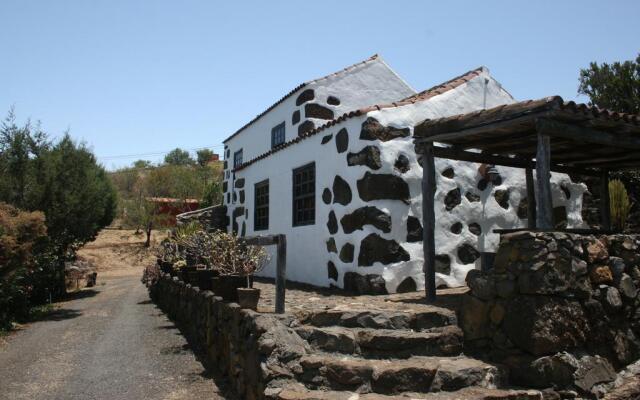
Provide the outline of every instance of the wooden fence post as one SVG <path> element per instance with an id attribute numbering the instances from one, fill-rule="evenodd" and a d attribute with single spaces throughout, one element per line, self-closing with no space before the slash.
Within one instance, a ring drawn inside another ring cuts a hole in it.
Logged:
<path id="1" fill-rule="evenodd" d="M 286 237 L 284 234 L 280 234 L 276 236 L 277 238 L 277 261 L 276 284 L 276 297 L 275 312 L 282 315 L 285 311 L 286 274 Z"/>
<path id="2" fill-rule="evenodd" d="M 425 277 L 425 287 L 426 297 L 428 302 L 435 302 L 436 298 L 435 273 L 435 219 L 434 202 L 436 183 L 434 152 L 433 143 L 428 142 L 424 144 L 423 163 L 422 192 L 423 233 L 423 244 L 424 262 L 423 269 Z"/>

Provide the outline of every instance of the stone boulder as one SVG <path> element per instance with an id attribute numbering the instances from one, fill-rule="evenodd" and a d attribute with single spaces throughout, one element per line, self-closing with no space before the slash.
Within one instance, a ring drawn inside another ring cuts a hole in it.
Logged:
<path id="1" fill-rule="evenodd" d="M 390 127 L 386 127 L 381 124 L 375 118 L 369 117 L 362 125 L 360 136 L 360 140 L 376 140 L 387 141 L 399 138 L 408 137 L 410 133 L 408 128 L 402 128 L 402 129 Z"/>
<path id="2" fill-rule="evenodd" d="M 372 274 L 362 275 L 355 272 L 346 272 L 343 279 L 344 289 L 347 291 L 354 292 L 360 294 L 387 294 L 386 285 L 384 280 L 380 275 Z"/>
<path id="3" fill-rule="evenodd" d="M 386 265 L 403 261 L 409 261 L 410 257 L 406 250 L 395 241 L 382 238 L 378 234 L 372 233 L 365 237 L 362 241 L 360 246 L 360 250 L 358 258 L 358 265 L 363 267 L 372 266 L 376 261 Z"/>
<path id="4" fill-rule="evenodd" d="M 357 183 L 358 192 L 360 197 L 363 201 L 382 200 L 400 200 L 408 204 L 410 195 L 408 184 L 401 178 L 397 176 L 389 174 L 374 174 L 366 172 L 363 178 L 359 179 Z"/>
<path id="5" fill-rule="evenodd" d="M 338 175 L 336 175 L 333 184 L 332 188 L 333 194 L 333 204 L 337 203 L 343 205 L 347 205 L 351 202 L 352 198 L 352 192 L 348 183 L 342 178 Z"/>
<path id="6" fill-rule="evenodd" d="M 520 348 L 531 354 L 539 356 L 552 354 L 571 349 L 584 345 L 590 328 L 583 309 L 579 302 L 557 297 L 543 296 L 519 295 L 508 303 L 503 325 L 504 330 L 510 340 Z"/>
<path id="7" fill-rule="evenodd" d="M 338 153 L 342 153 L 346 151 L 348 149 L 349 141 L 349 136 L 347 130 L 343 127 L 336 135 L 336 148 Z"/>
<path id="8" fill-rule="evenodd" d="M 382 166 L 379 147 L 374 146 L 366 146 L 360 151 L 356 153 L 348 153 L 347 158 L 347 162 L 349 166 L 366 166 L 373 170 L 379 170 Z"/>
<path id="9" fill-rule="evenodd" d="M 353 213 L 344 215 L 340 220 L 343 230 L 347 235 L 357 230 L 362 230 L 365 225 L 371 225 L 386 233 L 391 232 L 391 216 L 385 212 L 373 206 L 367 206 L 356 209 Z"/>

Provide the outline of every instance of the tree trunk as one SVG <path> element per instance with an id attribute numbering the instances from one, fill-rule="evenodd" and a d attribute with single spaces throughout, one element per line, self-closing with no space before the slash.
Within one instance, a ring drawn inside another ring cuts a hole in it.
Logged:
<path id="1" fill-rule="evenodd" d="M 146 238 L 145 247 L 150 247 L 150 243 L 152 230 L 152 223 L 150 223 L 147 225 L 146 234 Z"/>

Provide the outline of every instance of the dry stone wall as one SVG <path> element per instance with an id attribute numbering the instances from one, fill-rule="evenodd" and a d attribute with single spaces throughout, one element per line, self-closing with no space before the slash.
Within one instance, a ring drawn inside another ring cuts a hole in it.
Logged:
<path id="1" fill-rule="evenodd" d="M 265 391 L 285 385 L 291 380 L 298 361 L 308 351 L 308 344 L 289 327 L 293 322 L 293 317 L 258 313 L 251 310 L 241 309 L 238 304 L 225 302 L 210 291 L 203 291 L 163 273 L 158 282 L 149 289 L 151 297 L 181 328 L 191 344 L 204 358 L 204 362 L 207 367 L 227 377 L 240 398 L 250 400 L 265 398 Z"/>
<path id="2" fill-rule="evenodd" d="M 504 236 L 496 256 L 494 269 L 487 274 L 476 270 L 470 272 L 466 278 L 471 291 L 464 300 L 459 319 L 468 345 L 511 367 L 511 377 L 514 383 L 532 387 L 554 387 L 560 390 L 572 390 L 593 397 L 601 386 L 615 379 L 615 371 L 640 358 L 640 298 L 637 291 L 640 286 L 640 236 L 618 235 L 597 237 L 562 233 L 542 233 L 522 232 Z"/>

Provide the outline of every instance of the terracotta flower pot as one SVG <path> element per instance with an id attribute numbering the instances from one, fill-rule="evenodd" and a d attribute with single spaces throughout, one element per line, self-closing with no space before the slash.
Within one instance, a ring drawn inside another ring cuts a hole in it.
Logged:
<path id="1" fill-rule="evenodd" d="M 260 298 L 260 289 L 254 288 L 237 288 L 238 304 L 244 309 L 251 309 L 255 311 L 257 310 L 257 306 Z"/>

